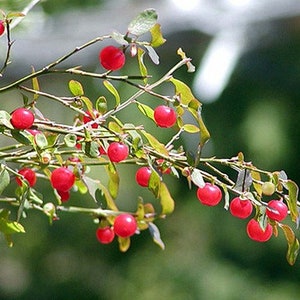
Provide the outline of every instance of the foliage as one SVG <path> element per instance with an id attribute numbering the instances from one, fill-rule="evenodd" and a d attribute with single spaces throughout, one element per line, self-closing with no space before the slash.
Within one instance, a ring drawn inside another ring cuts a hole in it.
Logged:
<path id="1" fill-rule="evenodd" d="M 171 190 L 164 180 L 165 176 L 185 177 L 190 187 L 203 188 L 205 182 L 210 182 L 223 190 L 224 208 L 228 210 L 231 199 L 237 196 L 250 200 L 255 209 L 255 218 L 263 230 L 271 224 L 275 237 L 282 230 L 288 243 L 287 260 L 291 265 L 295 263 L 299 250 L 299 241 L 290 225 L 270 219 L 266 213 L 270 197 L 284 201 L 288 207 L 290 220 L 298 227 L 299 217 L 298 186 L 282 171 L 272 172 L 260 169 L 244 159 L 242 152 L 228 159 L 221 159 L 214 157 L 204 158 L 201 152 L 211 136 L 202 118 L 202 103 L 195 98 L 189 86 L 175 76 L 175 72 L 185 66 L 188 72 L 193 72 L 195 68 L 182 49 L 178 49 L 179 62 L 160 78 L 153 78 L 149 72 L 144 60 L 146 55 L 159 68 L 159 57 L 155 49 L 165 43 L 161 28 L 157 21 L 158 16 L 154 9 L 149 9 L 142 12 L 130 22 L 125 34 L 116 32 L 93 39 L 80 46 L 39 70 L 34 70 L 28 75 L 0 88 L 0 93 L 13 89 L 19 90 L 23 98 L 23 106 L 34 112 L 35 118 L 33 126 L 28 130 L 18 130 L 11 122 L 11 114 L 4 110 L 0 111 L 0 133 L 14 142 L 10 145 L 0 148 L 1 165 L 0 172 L 0 182 L 1 202 L 11 209 L 2 208 L 0 214 L 0 230 L 5 236 L 9 245 L 12 245 L 11 234 L 26 232 L 21 223 L 27 211 L 33 209 L 44 213 L 51 223 L 63 215 L 63 212 L 88 214 L 101 228 L 113 227 L 116 217 L 124 213 L 129 213 L 135 218 L 139 232 L 149 230 L 154 242 L 164 250 L 165 245 L 161 238 L 159 229 L 155 223 L 158 219 L 164 219 L 174 211 L 175 205 Z M 102 73 L 94 73 L 77 66 L 66 69 L 58 67 L 76 53 L 105 40 L 118 45 L 126 55 L 136 59 L 140 75 L 124 75 L 107 70 Z M 31 168 L 37 173 L 38 180 L 50 181 L 53 170 L 63 167 L 70 169 L 75 174 L 76 180 L 72 190 L 83 195 L 89 195 L 94 199 L 93 207 L 78 207 L 66 205 L 68 198 L 62 197 L 61 193 L 53 188 L 53 199 L 44 199 L 42 193 L 32 186 L 14 169 Z M 120 211 L 115 200 L 120 197 L 119 188 L 122 183 L 118 169 L 120 164 L 131 164 L 150 167 L 151 171 L 148 188 L 159 205 L 154 205 L 137 194 L 136 210 L 132 212 Z M 142 124 L 132 124 L 129 119 L 122 123 L 118 113 L 133 105 L 143 117 L 155 123 L 153 107 L 164 104 L 175 110 L 177 117 L 176 124 L 171 129 L 167 129 L 171 136 L 167 143 L 160 142 L 158 132 L 151 132 Z M 62 96 L 42 91 L 40 87 L 39 76 L 47 74 L 54 77 L 57 73 L 73 75 L 80 78 L 101 80 L 104 88 L 109 96 L 100 95 L 95 99 L 91 99 L 86 95 L 84 86 L 81 81 L 73 79 L 68 82 L 69 95 Z M 73 124 L 61 124 L 47 118 L 38 106 L 41 98 L 45 98 L 57 105 L 65 106 L 74 117 Z M 12 43 L 10 33 L 10 24 L 12 19 L 22 17 L 21 13 L 3 13 L 3 17 L 6 27 L 7 50 L 0 73 L 3 77 L 9 65 Z M 130 149 L 127 157 L 118 162 L 113 162 L 106 151 L 113 142 L 118 142 Z M 192 154 L 185 152 L 184 146 L 178 143 L 183 132 L 196 136 L 199 141 L 197 152 Z M 89 173 L 89 166 L 96 166 L 106 172 L 108 180 L 107 186 L 97 178 L 92 178 Z M 130 246 L 130 237 L 118 237 L 120 251 L 127 251 Z M 9 195 L 7 187 L 14 184 L 14 177 L 20 178 L 23 184 L 16 187 L 14 194 Z M 163 85 L 171 85 L 174 90 L 167 95 L 160 93 L 158 88 Z M 274 192 L 266 194 L 263 189 L 267 181 L 274 185 Z M 122 94 L 126 87 L 132 87 L 136 90 L 128 98 Z M 16 221 L 11 221 L 8 217 L 15 206 L 17 210 Z M 189 123 L 184 122 L 186 114 L 193 120 Z M 233 169 L 236 173 L 236 178 L 229 177 Z"/>

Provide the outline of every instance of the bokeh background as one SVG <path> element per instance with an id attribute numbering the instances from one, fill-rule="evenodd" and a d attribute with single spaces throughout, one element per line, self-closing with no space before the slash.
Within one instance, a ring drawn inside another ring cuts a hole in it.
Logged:
<path id="1" fill-rule="evenodd" d="M 42 1 L 0 0 L 0 8 L 6 11 L 22 11 L 28 4 L 37 2 L 24 19 L 11 31 L 15 40 L 12 55 L 12 63 L 1 81 L 1 86 L 30 72 L 32 65 L 37 69 L 77 46 L 97 36 L 109 33 L 114 29 L 124 32 L 129 21 L 144 8 L 156 8 L 167 43 L 158 50 L 161 60 L 161 66 L 150 70 L 157 76 L 162 74 L 178 61 L 176 50 L 181 46 L 197 67 L 195 74 L 179 71 L 175 75 L 192 86 L 195 94 L 204 103 L 203 116 L 212 136 L 204 154 L 227 158 L 234 156 L 240 151 L 257 166 L 270 170 L 285 170 L 290 177 L 300 184 L 299 168 L 300 72 L 300 4 L 298 0 L 192 0 L 186 1 L 164 0 L 149 1 L 137 0 L 85 0 L 48 0 Z M 47 218 L 39 213 L 31 212 L 23 222 L 27 234 L 14 236 L 15 246 L 10 250 L 1 236 L 0 243 L 0 299 L 141 299 L 145 300 L 160 299 L 248 300 L 263 299 L 293 300 L 299 297 L 300 261 L 292 267 L 285 261 L 286 243 L 282 234 L 265 244 L 258 244 L 249 240 L 245 232 L 246 220 L 236 220 L 220 206 L 211 208 L 201 206 L 195 196 L 195 189 L 189 190 L 185 180 L 167 179 L 172 188 L 173 197 L 177 200 L 174 215 L 157 222 L 166 246 L 164 252 L 153 243 L 147 232 L 133 238 L 130 250 L 126 253 L 119 253 L 117 242 L 103 247 L 95 239 L 95 225 L 88 216 L 65 214 L 50 227 Z M 130 207 L 141 192 L 146 200 L 151 194 L 137 187 L 132 179 L 133 167 L 121 169 L 121 191 L 118 204 Z M 69 65 L 83 65 L 85 69 L 97 71 L 99 67 L 97 57 L 101 45 L 99 44 L 71 59 Z M 68 93 L 67 88 L 68 77 L 45 77 L 40 79 L 41 89 L 61 95 Z M 23 102 L 19 92 L 11 91 L 1 94 L 1 109 L 11 110 Z M 46 101 L 41 106 L 44 114 L 57 120 L 71 121 L 73 117 Z M 84 83 L 88 96 L 96 98 L 102 91 L 98 81 L 88 81 Z M 73 194 L 72 205 L 89 204 L 89 200 Z M 5 52 L 5 38 L 0 39 L 1 61 Z M 50 187 L 40 185 L 45 190 L 45 198 L 52 197 Z M 193 149 L 193 141 L 185 138 L 185 147 Z M 132 70 L 129 63 L 123 72 Z M 133 117 L 127 112 L 123 119 Z"/>

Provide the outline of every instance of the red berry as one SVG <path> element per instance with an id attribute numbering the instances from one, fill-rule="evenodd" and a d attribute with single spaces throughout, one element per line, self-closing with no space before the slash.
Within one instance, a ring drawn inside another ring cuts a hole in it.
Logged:
<path id="1" fill-rule="evenodd" d="M 210 206 L 215 206 L 221 201 L 222 197 L 222 193 L 219 187 L 210 183 L 205 183 L 205 186 L 202 188 L 199 187 L 197 191 L 197 196 L 200 202 L 205 205 Z"/>
<path id="2" fill-rule="evenodd" d="M 97 110 L 93 110 L 94 118 L 89 111 L 85 112 L 89 115 L 87 116 L 85 115 L 83 116 L 83 120 L 84 124 L 85 124 L 93 120 L 99 116 L 99 112 Z M 98 124 L 96 123 L 94 123 L 90 126 L 93 128 L 98 128 Z"/>
<path id="3" fill-rule="evenodd" d="M 5 29 L 4 21 L 2 20 L 0 20 L 0 36 L 4 33 Z"/>
<path id="4" fill-rule="evenodd" d="M 251 215 L 253 208 L 251 201 L 247 199 L 243 200 L 241 198 L 237 197 L 230 202 L 230 204 L 229 208 L 232 215 L 239 218 L 243 219 L 247 218 Z"/>
<path id="5" fill-rule="evenodd" d="M 99 242 L 103 244 L 108 244 L 112 242 L 115 236 L 114 230 L 110 227 L 109 226 L 102 228 L 98 228 L 96 231 L 96 236 Z"/>
<path id="6" fill-rule="evenodd" d="M 137 223 L 135 219 L 132 215 L 125 213 L 123 214 L 121 214 L 116 217 L 114 223 L 114 231 L 117 236 L 124 238 L 134 235 L 137 229 Z"/>
<path id="7" fill-rule="evenodd" d="M 36 173 L 31 169 L 27 168 L 23 168 L 18 171 L 18 174 L 23 175 L 24 179 L 27 180 L 28 183 L 30 187 L 33 187 L 35 184 L 37 179 L 36 178 Z M 19 186 L 22 186 L 22 182 L 20 178 L 18 177 L 16 177 L 16 181 Z"/>
<path id="8" fill-rule="evenodd" d="M 119 142 L 113 142 L 108 146 L 107 153 L 107 154 L 109 158 L 112 162 L 119 162 L 124 160 L 128 157 L 129 153 L 129 150 L 127 145 L 123 143 Z"/>
<path id="9" fill-rule="evenodd" d="M 149 181 L 151 174 L 151 169 L 148 167 L 142 167 L 138 169 L 135 176 L 136 181 L 140 186 L 144 187 L 148 187 L 149 183 Z"/>
<path id="10" fill-rule="evenodd" d="M 125 56 L 122 50 L 121 49 L 114 46 L 107 46 L 100 51 L 99 55 L 99 59 L 101 64 L 105 69 L 110 70 L 116 70 L 120 69 L 124 66 L 125 62 Z"/>
<path id="11" fill-rule="evenodd" d="M 288 209 L 287 205 L 283 202 L 279 200 L 273 200 L 269 201 L 267 206 L 266 215 L 271 219 L 279 222 L 285 219 L 288 214 Z M 269 208 L 271 209 L 268 209 Z"/>
<path id="12" fill-rule="evenodd" d="M 53 188 L 59 191 L 65 192 L 71 189 L 75 182 L 75 176 L 71 170 L 65 167 L 59 167 L 52 172 L 50 180 Z"/>
<path id="13" fill-rule="evenodd" d="M 167 166 L 167 165 L 164 160 L 165 159 L 159 159 L 157 160 L 156 161 L 158 170 L 163 174 L 170 174 L 171 172 L 171 168 Z"/>
<path id="14" fill-rule="evenodd" d="M 154 111 L 154 117 L 156 124 L 160 127 L 169 128 L 167 127 L 172 127 L 176 122 L 177 117 L 175 111 L 171 108 L 167 106 L 163 105 L 156 107 Z"/>
<path id="15" fill-rule="evenodd" d="M 268 223 L 265 230 L 262 229 L 258 221 L 254 219 L 251 219 L 248 223 L 246 228 L 248 236 L 253 240 L 259 242 L 264 242 L 268 241 L 271 237 L 273 232 L 273 230 L 272 226 Z"/>
<path id="16" fill-rule="evenodd" d="M 26 129 L 30 128 L 33 124 L 34 120 L 34 114 L 29 110 L 25 108 L 19 108 L 12 112 L 11 117 L 11 122 L 14 128 L 19 129 Z"/>
<path id="17" fill-rule="evenodd" d="M 62 202 L 67 202 L 70 198 L 70 193 L 69 189 L 68 191 L 63 191 L 57 190 L 57 194 L 58 193 L 60 197 Z"/>

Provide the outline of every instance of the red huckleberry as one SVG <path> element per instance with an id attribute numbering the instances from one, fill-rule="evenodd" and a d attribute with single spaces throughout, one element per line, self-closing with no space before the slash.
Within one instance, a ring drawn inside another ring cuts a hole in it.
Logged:
<path id="1" fill-rule="evenodd" d="M 199 187 L 197 191 L 197 196 L 200 202 L 205 205 L 210 206 L 215 206 L 221 201 L 222 197 L 222 193 L 219 187 L 210 183 L 205 183 L 205 186 L 202 188 Z"/>
<path id="2" fill-rule="evenodd" d="M 23 168 L 18 171 L 18 174 L 22 175 L 24 178 L 28 183 L 30 187 L 33 187 L 36 183 L 36 174 L 32 169 L 28 168 Z M 16 177 L 16 181 L 19 186 L 22 186 L 22 179 L 21 181 L 20 177 Z"/>
<path id="3" fill-rule="evenodd" d="M 103 228 L 98 228 L 96 231 L 96 236 L 98 241 L 103 244 L 108 244 L 112 242 L 114 240 L 115 234 L 114 230 L 111 227 L 107 226 Z"/>
<path id="4" fill-rule="evenodd" d="M 4 33 L 5 29 L 4 21 L 2 20 L 0 20 L 0 36 Z"/>
<path id="5" fill-rule="evenodd" d="M 177 116 L 175 110 L 167 106 L 163 105 L 156 107 L 154 111 L 154 119 L 156 124 L 160 127 L 168 128 L 173 126 L 176 122 Z"/>
<path id="6" fill-rule="evenodd" d="M 150 168 L 148 167 L 142 167 L 138 169 L 135 176 L 136 181 L 140 186 L 144 187 L 148 187 L 149 183 L 149 180 L 152 172 Z"/>
<path id="7" fill-rule="evenodd" d="M 99 55 L 99 59 L 101 64 L 105 69 L 110 70 L 116 70 L 120 69 L 124 66 L 125 62 L 125 56 L 122 50 L 121 49 L 114 46 L 107 46 L 100 51 Z"/>
<path id="8" fill-rule="evenodd" d="M 70 198 L 70 192 L 69 190 L 65 191 L 57 190 L 58 195 L 59 195 L 62 202 L 67 202 Z"/>
<path id="9" fill-rule="evenodd" d="M 251 215 L 253 208 L 251 201 L 247 199 L 243 200 L 239 197 L 235 197 L 230 203 L 230 204 L 229 208 L 232 215 L 239 218 L 243 219 L 247 218 Z"/>
<path id="10" fill-rule="evenodd" d="M 12 112 L 11 117 L 11 123 L 15 129 L 27 129 L 31 127 L 33 125 L 34 121 L 34 114 L 29 110 L 25 108 L 18 108 Z"/>
<path id="11" fill-rule="evenodd" d="M 269 201 L 267 206 L 266 215 L 271 219 L 279 222 L 285 219 L 288 214 L 288 209 L 287 205 L 283 202 L 279 200 L 273 200 Z"/>
<path id="12" fill-rule="evenodd" d="M 52 187 L 58 191 L 60 191 L 65 192 L 70 190 L 74 184 L 75 182 L 75 176 L 71 170 L 65 167 L 59 167 L 52 172 L 50 180 L 51 182 Z"/>
<path id="13" fill-rule="evenodd" d="M 254 219 L 251 219 L 248 223 L 246 229 L 248 235 L 250 239 L 251 239 L 258 242 L 264 242 L 268 241 L 271 237 L 273 232 L 273 228 L 272 227 L 268 222 L 265 230 L 262 229 L 258 221 Z"/>
<path id="14" fill-rule="evenodd" d="M 114 223 L 114 231 L 117 236 L 124 238 L 130 237 L 130 236 L 134 235 L 137 229 L 137 223 L 135 219 L 132 215 L 125 213 L 123 214 L 121 214 L 116 217 Z"/>
<path id="15" fill-rule="evenodd" d="M 124 160 L 128 157 L 129 153 L 129 150 L 127 145 L 121 142 L 111 142 L 113 143 L 109 144 L 107 151 L 107 154 L 109 158 L 112 162 L 119 162 Z"/>

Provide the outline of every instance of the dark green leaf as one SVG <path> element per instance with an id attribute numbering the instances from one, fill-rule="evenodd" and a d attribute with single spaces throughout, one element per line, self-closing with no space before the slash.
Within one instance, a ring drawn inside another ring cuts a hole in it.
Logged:
<path id="1" fill-rule="evenodd" d="M 134 35 L 138 36 L 143 34 L 147 32 L 156 24 L 158 16 L 157 15 L 156 11 L 153 9 L 146 9 L 132 20 L 129 25 L 128 28 L 128 32 Z"/>
<path id="2" fill-rule="evenodd" d="M 156 171 L 152 171 L 150 176 L 149 181 L 148 187 L 152 192 L 156 198 L 158 198 L 160 193 L 160 189 L 161 179 L 159 175 Z"/>
<path id="3" fill-rule="evenodd" d="M 5 188 L 9 185 L 10 181 L 10 177 L 8 172 L 5 168 L 1 169 L 0 176 L 0 194 L 1 196 Z"/>
<path id="4" fill-rule="evenodd" d="M 30 141 L 31 142 L 28 137 L 28 133 L 27 135 L 24 131 L 15 130 L 11 130 L 11 133 L 14 139 L 18 141 L 20 143 L 26 145 L 30 145 Z"/>
<path id="5" fill-rule="evenodd" d="M 83 144 L 83 149 L 86 155 L 92 158 L 95 158 L 99 156 L 99 144 L 94 141 L 88 141 Z"/>

